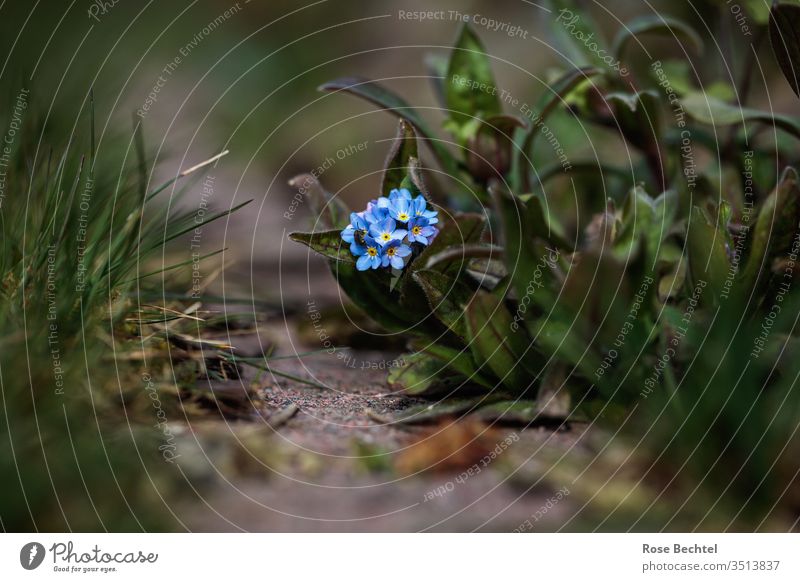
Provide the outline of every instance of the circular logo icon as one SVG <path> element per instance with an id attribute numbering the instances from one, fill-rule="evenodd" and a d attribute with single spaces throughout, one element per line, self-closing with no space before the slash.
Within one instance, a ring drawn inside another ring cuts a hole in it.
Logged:
<path id="1" fill-rule="evenodd" d="M 45 549 L 43 545 L 37 542 L 30 542 L 23 546 L 20 552 L 20 562 L 23 568 L 27 570 L 33 570 L 40 566 L 45 557 Z"/>

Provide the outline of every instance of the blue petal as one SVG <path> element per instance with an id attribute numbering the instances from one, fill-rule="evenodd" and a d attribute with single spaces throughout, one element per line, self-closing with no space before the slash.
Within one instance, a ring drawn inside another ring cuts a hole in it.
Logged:
<path id="1" fill-rule="evenodd" d="M 365 254 L 359 258 L 356 264 L 357 270 L 362 271 L 368 270 L 370 268 L 371 264 L 372 257 Z"/>
<path id="2" fill-rule="evenodd" d="M 366 247 L 363 246 L 354 241 L 350 246 L 350 252 L 355 256 L 360 256 L 366 254 Z"/>
<path id="3" fill-rule="evenodd" d="M 391 264 L 393 268 L 397 269 L 401 269 L 405 266 L 404 263 L 403 259 L 400 257 L 395 255 L 391 260 Z"/>
<path id="4" fill-rule="evenodd" d="M 395 240 L 401 241 L 408 233 L 408 231 L 403 229 L 396 229 L 392 234 L 392 239 Z"/>
<path id="5" fill-rule="evenodd" d="M 438 212 L 433 210 L 427 210 L 423 212 L 422 216 L 428 219 L 429 224 L 434 224 L 438 222 Z"/>

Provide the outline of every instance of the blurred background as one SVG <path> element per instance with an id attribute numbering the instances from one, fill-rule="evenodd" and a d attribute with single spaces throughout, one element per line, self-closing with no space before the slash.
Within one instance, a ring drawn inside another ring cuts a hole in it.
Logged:
<path id="1" fill-rule="evenodd" d="M 425 61 L 446 54 L 459 28 L 455 13 L 478 15 L 519 29 L 474 25 L 495 61 L 497 84 L 523 103 L 533 104 L 555 71 L 575 55 L 560 54 L 554 46 L 557 33 L 545 4 L 525 1 L 426 2 L 413 0 L 384 1 L 326 0 L 317 2 L 197 0 L 193 2 L 70 1 L 40 0 L 32 3 L 12 0 L 2 3 L 3 88 L 10 103 L 21 86 L 31 88 L 34 114 L 41 120 L 53 147 L 65 146 L 77 123 L 85 123 L 89 89 L 94 88 L 99 158 L 119 161 L 129 149 L 134 123 L 141 124 L 155 182 L 227 148 L 231 152 L 217 167 L 210 205 L 221 209 L 251 198 L 256 201 L 226 222 L 224 232 L 205 233 L 203 247 L 211 250 L 223 238 L 233 286 L 252 276 L 260 295 L 270 295 L 280 253 L 290 265 L 308 256 L 298 245 L 286 245 L 285 232 L 303 228 L 308 207 L 298 204 L 291 220 L 284 218 L 295 194 L 286 182 L 295 174 L 321 168 L 323 185 L 349 202 L 362 202 L 375 196 L 388 143 L 395 130 L 395 119 L 349 96 L 317 92 L 318 85 L 338 77 L 356 75 L 380 80 L 421 109 L 434 128 L 441 122 Z M 606 2 L 585 3 L 608 44 L 619 23 L 635 15 L 659 11 L 696 23 L 703 18 L 706 29 L 696 26 L 709 40 L 704 61 L 692 65 L 707 67 L 725 84 L 735 83 L 734 72 L 747 54 L 735 31 L 736 16 L 726 2 Z M 570 123 L 566 115 L 552 125 L 573 160 L 593 151 L 583 132 L 557 129 Z M 769 94 L 775 110 L 790 106 L 788 86 L 778 83 Z M 661 56 L 680 55 L 680 50 L 659 36 L 650 45 Z M 182 203 L 197 206 L 203 197 L 199 184 Z M 748 0 L 743 9 L 762 14 L 765 1 Z M 763 83 L 752 84 L 755 102 L 767 95 Z M 771 60 L 763 64 L 768 79 L 774 66 Z M 435 12 L 422 20 L 407 14 Z"/>

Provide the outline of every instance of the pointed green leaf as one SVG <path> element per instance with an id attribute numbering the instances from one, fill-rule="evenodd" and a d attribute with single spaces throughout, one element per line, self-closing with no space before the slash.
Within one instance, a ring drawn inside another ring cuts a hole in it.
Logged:
<path id="1" fill-rule="evenodd" d="M 388 375 L 387 381 L 392 388 L 402 390 L 409 395 L 431 395 L 454 388 L 458 381 L 464 380 L 454 378 L 452 373 L 447 373 L 448 364 L 426 353 L 418 352 L 402 357 L 403 365 L 391 369 Z"/>
<path id="2" fill-rule="evenodd" d="M 410 161 L 418 159 L 417 138 L 413 128 L 410 124 L 401 119 L 399 122 L 397 134 L 387 158 L 382 180 L 381 192 L 383 196 L 388 196 L 391 190 L 402 187 L 403 181 L 408 175 Z"/>
<path id="3" fill-rule="evenodd" d="M 700 281 L 705 281 L 709 287 L 708 291 L 714 295 L 710 298 L 715 304 L 719 302 L 720 295 L 723 291 L 730 267 L 725 246 L 725 235 L 715 226 L 709 223 L 700 208 L 694 206 L 692 212 L 687 231 L 688 263 L 693 285 L 697 285 Z"/>
<path id="4" fill-rule="evenodd" d="M 524 203 L 499 184 L 494 184 L 490 188 L 496 211 L 500 218 L 504 252 L 504 260 L 519 302 L 526 297 L 530 297 L 530 301 L 547 309 L 551 308 L 555 300 L 555 296 L 549 286 L 552 276 L 549 259 L 554 258 L 558 253 L 558 249 L 547 249 L 542 245 L 536 243 L 534 237 L 538 234 L 529 222 L 528 211 Z M 536 286 L 534 293 L 530 293 L 530 285 Z"/>
<path id="5" fill-rule="evenodd" d="M 629 42 L 644 34 L 655 33 L 671 37 L 683 42 L 693 45 L 694 50 L 701 54 L 703 50 L 703 41 L 696 31 L 684 22 L 668 16 L 659 14 L 639 17 L 628 23 L 619 31 L 613 43 L 612 51 L 617 58 L 621 58 L 624 50 Z"/>
<path id="6" fill-rule="evenodd" d="M 623 253 L 630 252 L 642 240 L 646 241 L 646 249 L 649 259 L 648 264 L 651 268 L 655 266 L 662 238 L 666 235 L 661 224 L 655 224 L 656 218 L 656 209 L 654 200 L 647 193 L 642 186 L 636 186 L 629 191 L 622 209 L 622 223 L 620 232 L 615 243 L 615 248 Z"/>
<path id="7" fill-rule="evenodd" d="M 504 304 L 488 293 L 479 290 L 472 298 L 465 310 L 467 328 L 474 359 L 481 368 L 485 364 L 501 381 L 509 389 L 518 393 L 527 389 L 535 380 L 537 367 L 541 364 L 523 330 L 512 326 L 513 321 L 512 316 Z M 529 370 L 526 362 L 530 362 L 534 368 Z"/>
<path id="8" fill-rule="evenodd" d="M 731 105 L 700 92 L 694 92 L 689 94 L 681 100 L 681 104 L 689 116 L 700 122 L 720 127 L 741 124 L 750 121 L 774 126 L 800 139 L 800 123 L 797 118 Z"/>
<path id="9" fill-rule="evenodd" d="M 549 241 L 554 247 L 564 249 L 570 251 L 574 249 L 574 244 L 566 239 L 565 232 L 563 226 L 559 224 L 551 212 L 546 211 L 543 199 L 536 195 L 531 195 L 525 202 L 525 206 L 527 210 L 527 224 L 531 229 L 531 235 L 540 237 L 544 240 Z"/>
<path id="10" fill-rule="evenodd" d="M 390 332 L 413 333 L 408 331 L 416 322 L 402 317 L 407 313 L 395 307 L 399 302 L 399 295 L 390 289 L 390 272 L 384 269 L 365 271 L 358 271 L 353 262 L 339 261 L 330 261 L 330 268 L 340 287 L 353 302 L 372 319 Z M 414 329 L 420 333 L 424 332 L 424 326 Z"/>
<path id="11" fill-rule="evenodd" d="M 531 190 L 530 177 L 531 162 L 534 142 L 547 118 L 560 105 L 565 103 L 571 92 L 594 76 L 602 73 L 601 69 L 594 67 L 582 67 L 567 72 L 554 83 L 548 87 L 538 101 L 532 112 L 534 116 L 519 148 L 516 153 L 517 157 L 514 166 L 514 172 L 513 185 L 519 190 L 526 192 Z"/>
<path id="12" fill-rule="evenodd" d="M 454 261 L 465 262 L 469 259 L 476 258 L 497 259 L 501 257 L 503 252 L 503 248 L 492 245 L 479 243 L 477 244 L 468 244 L 460 246 L 453 246 L 427 258 L 425 268 L 430 269 L 441 264 L 449 263 Z"/>
<path id="13" fill-rule="evenodd" d="M 474 418 L 490 424 L 508 425 L 519 426 L 526 428 L 543 425 L 556 427 L 564 423 L 567 415 L 552 415 L 542 410 L 536 401 L 526 400 L 504 400 L 480 407 L 470 414 L 470 418 Z"/>
<path id="14" fill-rule="evenodd" d="M 439 233 L 431 244 L 407 266 L 402 275 L 399 286 L 403 308 L 424 317 L 429 313 L 428 302 L 420 286 L 413 278 L 414 273 L 425 268 L 429 258 L 438 254 L 451 247 L 459 247 L 479 241 L 486 224 L 485 217 L 479 214 L 464 213 L 448 217 L 440 213 L 440 222 L 436 225 L 441 228 Z M 456 278 L 465 265 L 453 260 L 446 264 L 442 264 L 437 267 L 439 271 Z"/>
<path id="15" fill-rule="evenodd" d="M 447 399 L 440 402 L 435 402 L 411 406 L 401 411 L 391 418 L 391 422 L 403 424 L 425 424 L 435 422 L 448 417 L 460 417 L 478 409 L 488 402 L 493 402 L 495 398 L 485 397 Z"/>
<path id="16" fill-rule="evenodd" d="M 516 129 L 525 127 L 524 122 L 517 117 L 502 115 L 487 118 L 479 125 L 474 135 L 467 140 L 466 165 L 471 175 L 481 183 L 485 183 L 490 179 L 503 179 L 510 169 L 514 147 L 514 136 Z"/>
<path id="17" fill-rule="evenodd" d="M 430 343 L 422 350 L 427 354 L 433 356 L 446 365 L 451 372 L 455 372 L 464 377 L 464 383 L 470 383 L 479 385 L 492 391 L 497 385 L 496 380 L 492 379 L 488 370 L 483 370 L 479 371 L 480 366 L 476 364 L 468 348 L 459 349 L 446 347 L 438 343 Z"/>
<path id="18" fill-rule="evenodd" d="M 502 112 L 498 92 L 492 71 L 490 61 L 481 42 L 466 22 L 462 27 L 450 58 L 444 91 L 450 118 L 460 126 L 470 123 L 475 117 L 482 118 L 498 115 Z"/>
<path id="19" fill-rule="evenodd" d="M 633 93 L 614 92 L 606 94 L 606 100 L 614 109 L 614 116 L 625 138 L 638 148 L 649 153 L 657 150 L 661 135 L 660 112 L 660 106 L 658 94 L 650 90 Z"/>
<path id="20" fill-rule="evenodd" d="M 474 292 L 465 284 L 437 271 L 431 270 L 420 270 L 413 274 L 414 280 L 422 287 L 431 308 L 442 323 L 463 339 L 468 339 L 464 313 L 463 306 L 469 303 Z"/>
<path id="21" fill-rule="evenodd" d="M 782 4 L 776 3 L 771 7 L 769 22 L 769 32 L 771 44 L 778 63 L 784 75 L 795 94 L 800 98 L 800 6 L 793 4 Z"/>
<path id="22" fill-rule="evenodd" d="M 306 233 L 298 232 L 290 233 L 289 238 L 294 241 L 298 242 L 307 246 L 319 254 L 336 261 L 341 261 L 349 263 L 355 263 L 354 258 L 349 249 L 349 245 L 342 240 L 340 230 L 331 230 Z"/>
<path id="23" fill-rule="evenodd" d="M 756 223 L 751 232 L 747 259 L 740 279 L 744 285 L 744 291 L 748 292 L 757 285 L 761 274 L 770 266 L 772 259 L 790 249 L 800 221 L 800 178 L 794 168 L 789 167 L 783 172 L 780 182 L 760 207 Z"/>
<path id="24" fill-rule="evenodd" d="M 552 317 L 545 320 L 530 323 L 529 325 L 537 350 L 549 358 L 555 357 L 575 367 L 588 379 L 594 378 L 594 374 L 600 365 L 600 360 L 589 347 L 577 329 L 573 322 L 563 321 Z"/>
<path id="25" fill-rule="evenodd" d="M 427 268 L 429 259 L 451 248 L 461 248 L 465 245 L 479 243 L 486 225 L 486 219 L 484 215 L 473 213 L 459 213 L 450 218 L 439 214 L 440 222 L 436 226 L 440 226 L 440 231 L 434 240 L 416 259 L 407 270 L 409 274 L 421 269 Z M 460 266 L 452 263 L 445 265 L 441 265 L 438 270 L 452 274 L 459 271 Z"/>
<path id="26" fill-rule="evenodd" d="M 411 123 L 433 151 L 442 167 L 452 176 L 458 175 L 458 166 L 454 158 L 428 127 L 418 112 L 403 99 L 378 83 L 361 77 L 348 77 L 334 80 L 320 86 L 319 90 L 330 91 L 340 91 L 347 92 L 360 97 L 378 106 Z"/>

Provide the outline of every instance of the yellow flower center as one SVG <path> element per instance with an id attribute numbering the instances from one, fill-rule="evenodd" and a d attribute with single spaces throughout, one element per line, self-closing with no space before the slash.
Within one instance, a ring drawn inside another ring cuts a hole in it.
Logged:
<path id="1" fill-rule="evenodd" d="M 397 250 L 393 247 L 387 249 L 387 255 L 391 257 L 395 255 L 396 251 Z"/>
<path id="2" fill-rule="evenodd" d="M 398 219 L 403 222 L 404 222 L 408 221 L 410 217 L 409 216 L 407 213 L 399 213 L 398 215 Z"/>
<path id="3" fill-rule="evenodd" d="M 417 226 L 415 226 L 412 228 L 412 232 L 415 236 L 420 234 L 421 232 L 421 227 Z"/>
<path id="4" fill-rule="evenodd" d="M 377 249 L 373 247 L 369 247 L 367 250 L 367 254 L 372 257 L 377 256 Z"/>
<path id="5" fill-rule="evenodd" d="M 389 241 L 391 237 L 389 233 L 385 232 L 381 235 L 381 239 L 386 242 L 387 241 Z"/>

